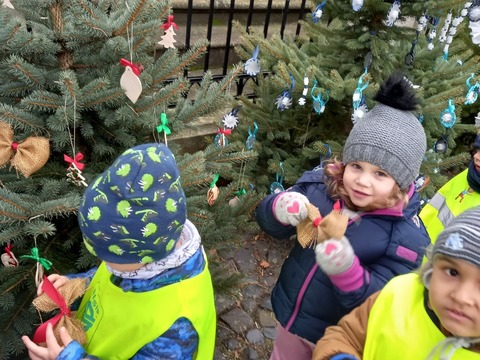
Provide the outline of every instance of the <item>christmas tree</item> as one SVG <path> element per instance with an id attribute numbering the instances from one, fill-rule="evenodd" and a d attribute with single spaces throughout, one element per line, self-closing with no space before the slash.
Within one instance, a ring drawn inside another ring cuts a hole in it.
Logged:
<path id="1" fill-rule="evenodd" d="M 248 220 L 259 198 L 249 186 L 252 181 L 249 175 L 256 161 L 256 152 L 246 150 L 243 142 L 208 146 L 202 151 L 182 154 L 179 144 L 169 139 L 192 125 L 198 117 L 218 112 L 233 100 L 228 90 L 238 74 L 244 70 L 235 66 L 221 82 L 214 82 L 208 72 L 198 87 L 189 90 L 190 83 L 180 74 L 208 49 L 206 41 L 199 42 L 183 53 L 174 48 L 166 49 L 160 57 L 155 52 L 162 25 L 171 12 L 171 2 L 154 0 L 109 1 L 63 0 L 12 0 L 13 9 L 0 6 L 0 42 L 2 49 L 0 56 L 0 159 L 1 163 L 0 204 L 1 217 L 0 232 L 3 265 L 0 269 L 0 358 L 4 359 L 22 352 L 21 334 L 29 335 L 40 322 L 39 316 L 31 305 L 42 272 L 66 274 L 86 270 L 97 262 L 84 248 L 76 217 L 76 210 L 86 185 L 126 149 L 137 144 L 164 140 L 176 155 L 188 201 L 188 216 L 197 226 L 207 247 L 222 243 L 243 226 L 248 228 L 255 225 Z M 217 264 L 212 273 L 222 273 L 221 267 Z M 209 265 L 216 265 L 213 257 Z"/>
<path id="2" fill-rule="evenodd" d="M 304 170 L 309 170 L 319 165 L 328 157 L 341 158 L 343 143 L 354 122 L 363 116 L 374 104 L 373 98 L 380 84 L 392 71 L 402 71 L 416 89 L 421 104 L 416 114 L 425 127 L 428 140 L 428 150 L 416 185 L 422 189 L 423 197 L 428 199 L 447 179 L 447 175 L 464 167 L 469 158 L 466 144 L 472 143 L 475 130 L 472 123 L 479 106 L 474 104 L 478 91 L 478 52 L 470 36 L 467 16 L 473 7 L 463 1 L 438 1 L 432 2 L 361 0 L 324 1 L 314 0 L 310 12 L 302 22 L 301 36 L 272 36 L 267 39 L 253 31 L 243 33 L 243 44 L 237 50 L 242 59 L 247 60 L 246 73 L 252 60 L 259 62 L 264 73 L 254 74 L 253 90 L 257 96 L 253 101 L 245 96 L 240 98 L 245 116 L 258 126 L 258 140 L 259 164 L 262 169 L 268 169 L 258 181 L 267 186 L 281 174 L 287 186 L 292 184 Z M 252 57 L 257 48 L 258 56 Z"/>

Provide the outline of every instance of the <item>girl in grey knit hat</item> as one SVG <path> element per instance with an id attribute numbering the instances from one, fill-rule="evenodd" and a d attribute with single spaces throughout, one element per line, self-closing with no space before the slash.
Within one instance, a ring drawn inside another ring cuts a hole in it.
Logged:
<path id="1" fill-rule="evenodd" d="M 425 249 L 430 241 L 425 229 L 417 217 L 419 199 L 414 190 L 413 182 L 418 174 L 426 149 L 426 138 L 422 125 L 411 112 L 416 106 L 417 101 L 409 82 L 400 74 L 395 74 L 384 82 L 375 98 L 379 103 L 353 126 L 344 147 L 343 162 L 335 160 L 325 166 L 325 170 L 305 172 L 295 185 L 283 192 L 267 196 L 257 207 L 256 216 L 260 227 L 270 235 L 277 238 L 287 238 L 295 234 L 297 226 L 311 213 L 312 205 L 318 209 L 321 215 L 317 220 L 325 219 L 323 225 L 327 223 L 326 217 L 334 209 L 343 213 L 332 226 L 341 230 L 339 238 L 325 240 L 314 247 L 304 247 L 305 242 L 297 242 L 286 260 L 272 294 L 272 306 L 279 324 L 271 360 L 288 359 L 310 359 L 315 342 L 322 337 L 327 326 L 336 324 L 340 318 L 381 288 L 396 275 L 407 273 L 420 266 Z"/>
<path id="2" fill-rule="evenodd" d="M 379 292 L 369 297 L 365 303 L 340 320 L 339 324 L 328 329 L 325 336 L 318 342 L 313 356 L 314 360 L 362 360 L 384 359 L 453 360 L 457 359 L 468 360 L 480 360 L 480 207 L 474 207 L 464 212 L 447 224 L 446 228 L 439 236 L 433 248 L 431 261 L 426 264 L 419 273 L 413 273 L 397 277 L 391 281 Z"/>

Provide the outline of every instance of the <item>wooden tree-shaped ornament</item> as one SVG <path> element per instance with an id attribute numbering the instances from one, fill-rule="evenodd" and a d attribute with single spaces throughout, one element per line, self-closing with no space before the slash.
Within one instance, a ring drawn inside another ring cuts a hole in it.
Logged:
<path id="1" fill-rule="evenodd" d="M 318 209 L 313 204 L 307 204 L 308 218 L 297 225 L 297 238 L 300 244 L 303 248 L 308 247 L 315 247 L 317 244 L 329 239 L 340 239 L 344 236 L 348 223 L 348 217 L 342 213 L 338 200 L 334 205 L 333 209 L 329 214 L 324 217 L 322 217 Z"/>
<path id="2" fill-rule="evenodd" d="M 165 33 L 162 37 L 161 35 L 162 40 L 158 42 L 158 44 L 162 45 L 166 48 L 176 48 L 173 44 L 177 41 L 173 38 L 176 34 L 173 29 L 179 29 L 178 25 L 173 21 L 174 16 L 173 15 L 169 15 L 166 21 L 163 25 L 163 30 L 164 28 Z"/>
<path id="3" fill-rule="evenodd" d="M 177 42 L 174 38 L 174 37 L 176 34 L 174 31 L 173 27 L 171 26 L 166 30 L 164 35 L 161 36 L 162 40 L 158 42 L 161 46 L 162 45 L 166 48 L 175 48 L 174 43 Z"/>

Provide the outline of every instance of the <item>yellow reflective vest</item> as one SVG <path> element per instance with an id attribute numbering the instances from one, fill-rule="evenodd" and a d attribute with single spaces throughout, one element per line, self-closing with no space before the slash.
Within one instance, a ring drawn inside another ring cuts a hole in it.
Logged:
<path id="1" fill-rule="evenodd" d="M 467 180 L 467 176 L 468 168 L 451 179 L 442 187 L 438 191 L 424 207 L 419 214 L 424 224 L 433 244 L 448 222 L 464 211 L 472 207 L 480 205 L 480 194 L 472 190 L 469 186 Z"/>
<path id="2" fill-rule="evenodd" d="M 81 320 L 86 330 L 87 342 L 85 348 L 88 353 L 103 359 L 129 359 L 145 345 L 153 341 L 167 331 L 178 318 L 185 317 L 191 321 L 199 337 L 199 345 L 196 356 L 197 360 L 209 360 L 213 359 L 216 329 L 216 316 L 211 278 L 207 264 L 201 273 L 191 278 L 184 280 L 147 292 L 125 292 L 110 281 L 111 275 L 107 270 L 106 265 L 102 262 L 92 280 L 83 298 L 76 316 Z"/>
<path id="3" fill-rule="evenodd" d="M 417 274 L 412 273 L 395 277 L 382 289 L 371 309 L 367 326 L 368 330 L 363 356 L 363 360 L 395 359 L 410 360 L 426 360 L 434 348 L 442 341 L 446 339 L 445 335 L 438 329 L 429 316 L 424 307 L 424 287 Z M 460 348 L 453 353 L 451 360 L 480 360 L 480 353 L 473 352 L 466 349 Z M 438 349 L 432 359 L 441 359 L 440 353 L 443 349 Z M 444 349 L 448 353 L 452 348 Z"/>

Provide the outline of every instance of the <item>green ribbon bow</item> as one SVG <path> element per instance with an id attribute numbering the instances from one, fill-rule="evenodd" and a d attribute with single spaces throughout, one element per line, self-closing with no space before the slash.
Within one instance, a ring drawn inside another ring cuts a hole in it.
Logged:
<path id="1" fill-rule="evenodd" d="M 219 178 L 219 174 L 216 174 L 213 180 L 210 185 L 210 188 L 212 188 L 216 185 L 216 181 L 217 182 Z"/>
<path id="2" fill-rule="evenodd" d="M 34 260 L 38 262 L 47 270 L 48 270 L 51 268 L 52 264 L 52 262 L 44 258 L 41 258 L 39 255 L 39 251 L 37 247 L 33 247 L 31 251 L 31 255 L 24 255 L 19 257 L 22 258 L 29 258 Z"/>
<path id="3" fill-rule="evenodd" d="M 160 117 L 161 125 L 157 126 L 156 129 L 158 133 L 161 133 L 163 131 L 166 135 L 170 135 L 171 134 L 171 130 L 170 129 L 167 125 L 168 125 L 168 121 L 167 117 L 165 113 L 161 113 Z"/>
<path id="4" fill-rule="evenodd" d="M 246 190 L 243 188 L 240 189 L 234 193 L 236 196 L 240 197 L 246 194 Z"/>

